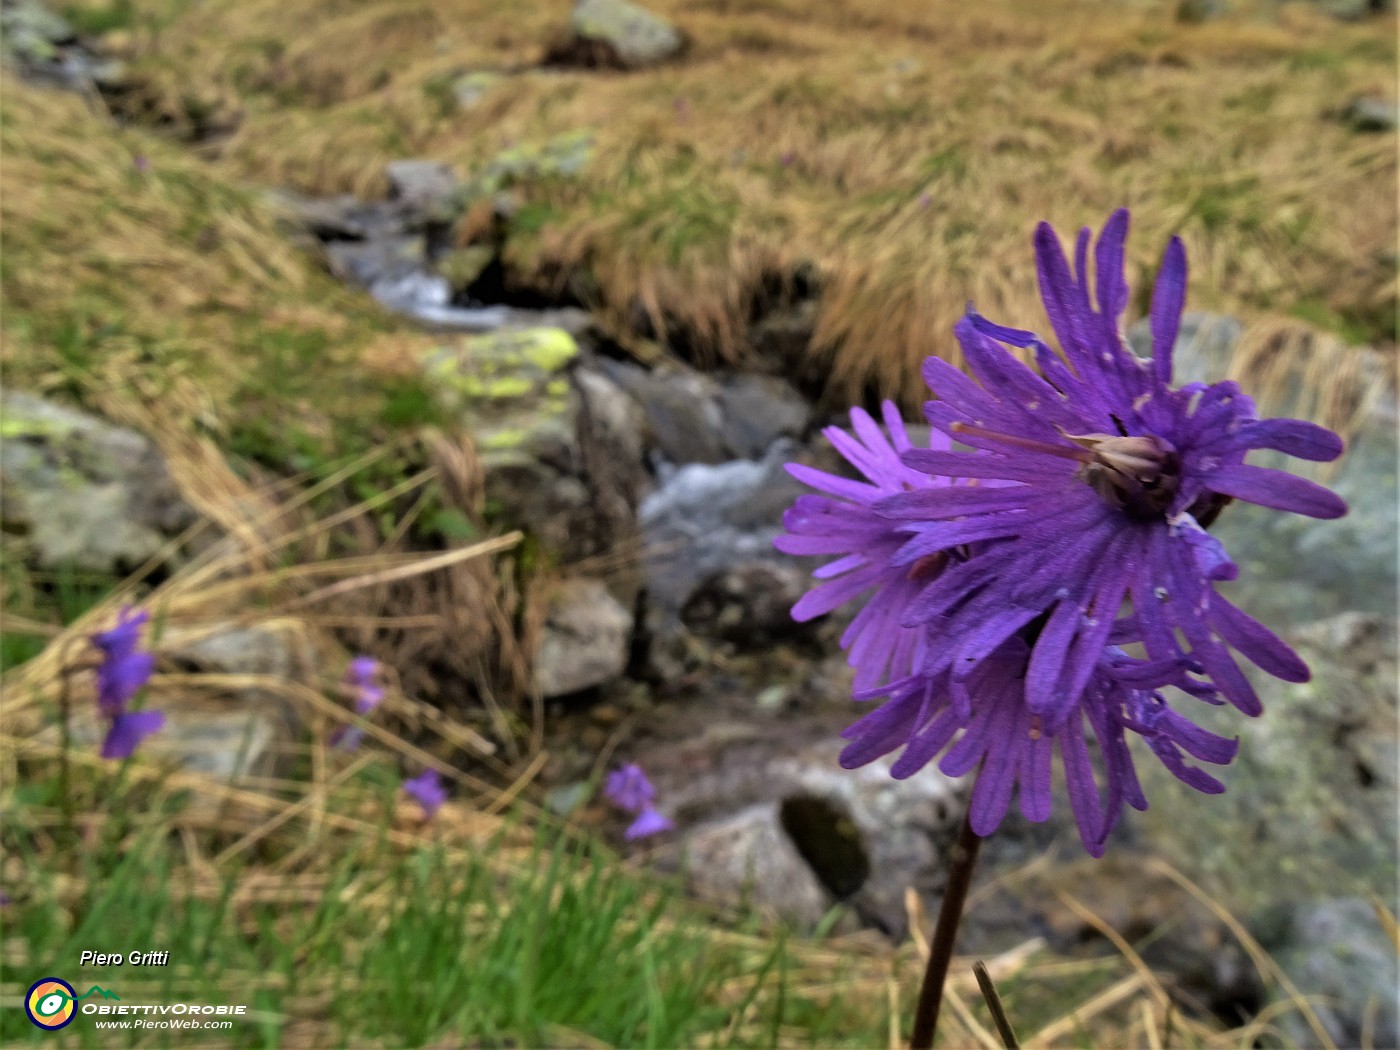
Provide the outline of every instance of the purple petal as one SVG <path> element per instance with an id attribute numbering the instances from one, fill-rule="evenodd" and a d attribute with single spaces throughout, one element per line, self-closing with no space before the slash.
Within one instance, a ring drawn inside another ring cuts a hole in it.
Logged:
<path id="1" fill-rule="evenodd" d="M 1116 321 L 1126 308 L 1130 295 L 1124 276 L 1124 245 L 1128 234 L 1129 214 L 1127 209 L 1120 208 L 1113 213 L 1107 221 L 1096 245 L 1095 260 L 1097 295 L 1101 316 L 1110 336 L 1116 331 Z"/>
<path id="2" fill-rule="evenodd" d="M 1209 615 L 1211 623 L 1223 640 L 1268 673 L 1287 682 L 1301 683 L 1310 680 L 1310 672 L 1305 662 L 1288 646 L 1270 630 L 1219 595 L 1214 595 L 1211 600 Z"/>
<path id="3" fill-rule="evenodd" d="M 1236 438 L 1243 447 L 1276 450 L 1293 457 L 1310 461 L 1331 462 L 1344 452 L 1344 442 L 1336 433 L 1311 422 L 1294 419 L 1271 419 L 1247 422 L 1240 430 Z"/>
<path id="4" fill-rule="evenodd" d="M 1348 513 L 1346 503 L 1329 490 L 1313 482 L 1282 471 L 1245 465 L 1223 466 L 1209 476 L 1207 484 L 1211 490 L 1263 506 L 1320 519 L 1336 519 Z"/>
<path id="5" fill-rule="evenodd" d="M 1167 246 L 1153 292 L 1150 310 L 1154 376 L 1161 385 L 1168 386 L 1172 380 L 1174 346 L 1178 335 L 1188 281 L 1188 269 L 1185 249 L 1180 237 L 1173 236 Z"/>
<path id="6" fill-rule="evenodd" d="M 420 803 L 426 819 L 431 819 L 445 802 L 448 796 L 447 790 L 441 783 L 437 769 L 429 768 L 417 777 L 403 781 L 403 790 Z"/>
<path id="7" fill-rule="evenodd" d="M 647 807 L 626 830 L 624 834 L 625 839 L 629 841 L 656 834 L 674 829 L 674 823 L 653 808 Z"/>
<path id="8" fill-rule="evenodd" d="M 647 807 L 655 797 L 655 789 L 640 766 L 634 763 L 628 763 L 612 773 L 606 778 L 604 792 L 605 797 L 615 805 L 626 811 L 636 813 Z"/>
<path id="9" fill-rule="evenodd" d="M 113 720 L 102 746 L 101 757 L 105 759 L 125 759 L 131 756 L 144 738 L 161 729 L 165 723 L 165 713 L 158 711 L 143 710 L 118 714 Z"/>

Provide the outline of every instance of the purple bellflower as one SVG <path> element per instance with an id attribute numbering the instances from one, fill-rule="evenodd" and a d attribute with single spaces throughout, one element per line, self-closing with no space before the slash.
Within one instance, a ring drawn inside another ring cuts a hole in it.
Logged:
<path id="1" fill-rule="evenodd" d="M 655 789 L 639 765 L 628 763 L 609 775 L 605 781 L 604 794 L 607 799 L 619 808 L 636 815 L 636 820 L 625 830 L 624 837 L 629 841 L 674 829 L 674 823 L 654 808 Z"/>
<path id="2" fill-rule="evenodd" d="M 634 822 L 626 829 L 624 836 L 626 840 L 631 841 L 674 829 L 674 823 L 648 804 L 642 810 Z"/>
<path id="3" fill-rule="evenodd" d="M 605 797 L 616 806 L 628 812 L 637 813 L 649 806 L 655 798 L 655 789 L 639 765 L 628 763 L 606 777 L 604 791 Z"/>
<path id="4" fill-rule="evenodd" d="M 403 790 L 420 804 L 426 819 L 432 819 L 448 797 L 448 792 L 441 782 L 437 769 L 429 768 L 415 778 L 406 779 L 403 783 Z"/>
<path id="5" fill-rule="evenodd" d="M 132 607 L 126 606 L 121 610 L 117 626 L 92 636 L 91 641 L 104 654 L 97 670 L 98 702 L 100 712 L 110 723 L 101 750 L 101 757 L 109 759 L 125 759 L 130 757 L 143 739 L 163 727 L 166 715 L 158 711 L 128 711 L 126 707 L 151 677 L 156 662 L 153 654 L 139 650 L 141 628 L 149 620 L 149 612 L 142 610 L 132 615 Z"/>
<path id="6" fill-rule="evenodd" d="M 376 681 L 381 666 L 377 660 L 367 656 L 357 656 L 350 661 L 343 682 L 354 698 L 356 714 L 366 716 L 373 712 L 384 699 L 385 691 Z M 343 725 L 334 730 L 330 739 L 331 746 L 346 751 L 352 751 L 359 747 L 364 735 L 363 727 Z"/>
<path id="7" fill-rule="evenodd" d="M 857 670 L 856 699 L 886 701 L 847 730 L 842 765 L 855 768 L 903 747 L 892 774 L 907 778 L 939 755 L 946 775 L 979 772 L 968 817 L 975 834 L 987 836 L 1000 824 L 1018 784 L 1022 815 L 1039 822 L 1050 814 L 1053 754 L 1058 749 L 1080 837 L 1091 854 L 1100 855 L 1124 805 L 1147 808 L 1126 741 L 1138 735 L 1174 776 L 1205 794 L 1225 790 L 1219 781 L 1187 759 L 1226 765 L 1238 744 L 1200 728 L 1172 708 L 1160 689 L 1169 685 L 1207 703 L 1231 702 L 1247 714 L 1258 714 L 1260 703 L 1229 652 L 1231 648 L 1288 682 L 1307 680 L 1307 667 L 1275 635 L 1214 592 L 1213 583 L 1238 575 L 1223 547 L 1204 530 L 1234 497 L 1327 519 L 1345 513 L 1345 505 L 1326 489 L 1288 474 L 1243 464 L 1248 450 L 1267 448 L 1322 462 L 1341 454 L 1338 436 L 1305 421 L 1260 419 L 1234 382 L 1170 389 L 1171 359 L 1186 288 L 1185 249 L 1173 238 L 1152 301 L 1153 361 L 1138 360 L 1117 327 L 1129 295 L 1122 271 L 1127 212 L 1110 217 L 1096 250 L 1098 313 L 1091 307 L 1086 273 L 1090 231 L 1080 233 L 1073 277 L 1051 228 L 1042 223 L 1035 236 L 1043 298 L 1064 350 L 1062 358 L 1032 334 L 995 325 L 972 312 L 956 327 L 973 379 L 937 358 L 925 363 L 925 378 L 941 398 L 924 406 L 934 430 L 928 449 L 912 448 L 894 406 L 883 409 L 888 436 L 861 410 L 851 412 L 856 438 L 832 427 L 825 434 L 867 481 L 838 478 L 795 463 L 789 471 L 824 494 L 799 496 L 775 545 L 791 554 L 839 556 L 815 573 L 822 582 L 797 603 L 792 614 L 801 621 L 867 596 L 841 641 Z M 1002 344 L 1034 350 L 1040 374 L 1024 366 Z M 1129 657 L 1124 645 L 1140 645 L 1146 659 Z"/>

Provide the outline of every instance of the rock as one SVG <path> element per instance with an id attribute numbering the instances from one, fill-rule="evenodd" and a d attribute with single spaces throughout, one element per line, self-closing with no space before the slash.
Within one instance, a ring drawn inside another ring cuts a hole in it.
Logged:
<path id="1" fill-rule="evenodd" d="M 76 41 L 76 35 L 71 26 L 63 17 L 36 0 L 23 0 L 0 6 L 0 54 L 28 63 L 50 62 L 59 56 L 59 45 Z"/>
<path id="2" fill-rule="evenodd" d="M 470 199 L 501 198 L 502 192 L 519 183 L 548 178 L 569 178 L 582 171 L 592 156 L 594 135 L 586 130 L 577 130 L 559 135 L 543 142 L 528 142 L 506 148 L 491 158 L 471 180 L 464 194 Z"/>
<path id="3" fill-rule="evenodd" d="M 459 209 L 459 184 L 449 165 L 429 160 L 399 160 L 388 163 L 385 168 L 385 176 L 389 183 L 391 200 L 396 201 L 429 222 L 450 222 Z"/>
<path id="4" fill-rule="evenodd" d="M 696 897 L 717 906 L 731 908 L 747 906 L 775 920 L 794 924 L 801 929 L 812 930 L 832 907 L 833 899 L 782 827 L 779 803 L 766 801 L 688 829 L 684 837 L 689 873 L 689 888 Z"/>
<path id="5" fill-rule="evenodd" d="M 170 637 L 168 652 L 170 658 L 191 670 L 240 675 L 264 675 L 285 679 L 308 676 L 306 671 L 311 665 L 311 654 L 292 645 L 285 633 L 261 627 L 240 628 L 231 626 L 218 628 L 195 639 L 186 641 L 178 637 Z"/>
<path id="6" fill-rule="evenodd" d="M 1362 96 L 1354 99 L 1342 110 L 1341 117 L 1353 130 L 1360 132 L 1394 132 L 1400 122 L 1400 111 L 1393 100 L 1373 96 Z"/>
<path id="7" fill-rule="evenodd" d="M 621 675 L 626 666 L 632 618 L 599 580 L 575 577 L 566 581 L 551 595 L 548 612 L 533 669 L 536 690 L 546 699 L 601 685 Z"/>
<path id="8" fill-rule="evenodd" d="M 500 74 L 484 70 L 480 70 L 462 74 L 452 82 L 452 95 L 457 105 L 465 109 L 473 107 L 495 88 L 502 78 Z"/>
<path id="9" fill-rule="evenodd" d="M 463 294 L 481 275 L 496 256 L 495 249 L 487 245 L 477 244 L 453 250 L 436 263 L 437 272 L 448 282 L 454 296 Z"/>
<path id="10" fill-rule="evenodd" d="M 899 937 L 905 932 L 905 887 L 928 893 L 941 892 L 968 785 L 932 771 L 901 781 L 890 776 L 891 758 L 852 771 L 841 768 L 837 760 L 843 744 L 828 720 L 795 721 L 791 715 L 760 716 L 756 711 L 750 721 L 733 723 L 710 716 L 704 732 L 677 739 L 674 754 L 666 744 L 649 745 L 648 758 L 665 812 L 675 819 L 683 837 L 673 850 L 689 858 L 689 873 L 698 892 L 719 904 L 761 903 L 782 919 L 809 928 L 838 901 L 847 902 L 865 921 Z"/>
<path id="11" fill-rule="evenodd" d="M 766 646 L 776 638 L 797 634 L 809 629 L 810 625 L 794 622 L 790 609 L 809 587 L 811 582 L 808 574 L 792 565 L 749 563 L 723 569 L 704 580 L 681 608 L 681 619 L 692 631 L 749 648 Z"/>
<path id="12" fill-rule="evenodd" d="M 1400 985 L 1396 949 L 1386 934 L 1374 907 L 1364 899 L 1318 899 L 1279 909 L 1261 923 L 1258 938 L 1303 995 L 1308 998 L 1333 1044 L 1339 1047 L 1400 1047 L 1400 1026 L 1397 1022 L 1397 989 Z M 1316 1047 L 1320 1041 L 1297 1010 L 1287 1009 L 1276 1020 L 1292 1046 Z M 1281 989 L 1274 989 L 1276 1002 L 1286 998 Z"/>
<path id="13" fill-rule="evenodd" d="M 360 241 L 332 241 L 326 245 L 326 251 L 333 273 L 343 280 L 351 281 L 373 291 L 424 273 L 427 267 L 426 244 L 420 235 L 403 234 Z"/>
<path id="14" fill-rule="evenodd" d="M 134 570 L 197 520 L 199 515 L 180 496 L 154 443 L 135 431 L 113 425 L 79 411 L 11 389 L 0 394 L 0 483 L 3 493 L 3 520 L 6 530 L 27 532 L 42 567 L 69 566 L 107 574 Z"/>
<path id="15" fill-rule="evenodd" d="M 1190 876 L 1222 891 L 1224 902 L 1243 914 L 1275 902 L 1283 884 L 1294 897 L 1326 895 L 1339 884 L 1394 887 L 1399 869 L 1394 824 L 1399 796 L 1400 732 L 1397 728 L 1396 620 L 1390 617 L 1348 612 L 1283 635 L 1312 669 L 1311 682 L 1288 684 L 1247 667 L 1265 709 L 1260 719 L 1245 719 L 1232 710 L 1193 705 L 1191 715 L 1216 732 L 1241 738 L 1238 757 L 1218 775 L 1229 787 L 1224 795 L 1204 798 L 1180 785 L 1146 753 L 1137 763 L 1152 808 L 1124 820 L 1130 829 L 1138 829 Z"/>
<path id="16" fill-rule="evenodd" d="M 570 23 L 570 37 L 551 48 L 545 59 L 546 64 L 557 64 L 628 69 L 638 69 L 659 64 L 679 54 L 685 46 L 685 36 L 671 23 L 629 0 L 576 0 Z"/>
<path id="17" fill-rule="evenodd" d="M 719 406 L 723 416 L 723 436 L 734 458 L 760 458 L 779 437 L 801 438 L 810 421 L 811 408 L 803 397 L 785 380 L 772 376 L 738 375 L 725 382 L 718 393 Z"/>
<path id="18" fill-rule="evenodd" d="M 401 209 L 385 202 L 364 202 L 349 194 L 326 198 L 312 198 L 286 190 L 269 191 L 268 198 L 272 205 L 296 225 L 303 228 L 321 240 L 366 240 L 404 235 L 408 232 Z"/>
<path id="19" fill-rule="evenodd" d="M 716 464 L 734 458 L 724 438 L 724 418 L 718 403 L 718 386 L 709 377 L 679 365 L 665 365 L 649 371 L 629 363 L 608 361 L 604 366 L 609 377 L 636 399 L 646 418 L 649 442 L 667 461 L 677 464 L 696 463 Z"/>
<path id="20" fill-rule="evenodd" d="M 727 573 L 748 574 L 751 581 L 776 584 L 782 589 L 774 598 L 747 596 L 743 602 L 769 620 L 791 595 L 793 566 L 805 572 L 805 564 L 773 550 L 772 541 L 779 532 L 782 512 L 804 488 L 782 468 L 794 450 L 781 443 L 762 461 L 737 460 L 716 465 L 695 463 L 661 472 L 658 487 L 643 499 L 637 511 L 644 545 L 644 567 L 648 597 L 646 628 L 656 648 L 652 658 L 663 661 L 681 657 L 675 646 L 683 642 L 682 610 L 691 607 L 693 616 L 699 609 L 691 602 L 704 583 Z"/>

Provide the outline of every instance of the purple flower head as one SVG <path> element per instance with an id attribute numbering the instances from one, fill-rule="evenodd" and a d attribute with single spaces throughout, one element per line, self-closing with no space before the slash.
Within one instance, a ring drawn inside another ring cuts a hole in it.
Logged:
<path id="1" fill-rule="evenodd" d="M 164 713 L 153 711 L 129 712 L 126 707 L 151 677 L 155 662 L 153 654 L 138 650 L 141 629 L 150 617 L 145 609 L 134 613 L 131 606 L 123 606 L 115 627 L 91 636 L 91 641 L 103 654 L 97 673 L 99 711 L 110 723 L 101 751 L 102 758 L 123 759 L 130 757 L 143 739 L 164 726 Z"/>
<path id="2" fill-rule="evenodd" d="M 628 763 L 612 773 L 606 778 L 604 792 L 606 798 L 615 805 L 628 812 L 639 813 L 649 808 L 656 795 L 654 787 L 638 764 Z"/>
<path id="3" fill-rule="evenodd" d="M 367 717 L 383 700 L 385 693 L 383 687 L 377 684 L 377 677 L 381 667 L 379 661 L 367 656 L 358 656 L 350 661 L 343 681 L 354 697 L 356 714 Z M 340 726 L 332 734 L 330 740 L 331 746 L 346 751 L 354 751 L 363 740 L 364 732 L 360 726 Z"/>
<path id="4" fill-rule="evenodd" d="M 1231 648 L 1286 682 L 1306 681 L 1308 668 L 1278 637 L 1214 591 L 1214 583 L 1238 575 L 1226 551 L 1204 530 L 1233 498 L 1320 518 L 1338 518 L 1347 508 L 1331 491 L 1287 473 L 1244 464 L 1249 450 L 1272 449 L 1306 460 L 1331 461 L 1343 451 L 1338 435 L 1306 421 L 1260 418 L 1234 381 L 1171 389 L 1172 355 L 1186 288 L 1186 256 L 1179 238 L 1169 242 L 1150 307 L 1154 359 L 1142 361 L 1126 345 L 1118 323 L 1130 297 L 1122 267 L 1129 214 L 1121 209 L 1109 219 L 1095 247 L 1097 311 L 1090 300 L 1087 267 L 1090 231 L 1080 231 L 1072 273 L 1052 229 L 1042 222 L 1035 238 L 1042 297 L 1063 351 L 1058 355 L 1032 333 L 1006 328 L 970 312 L 955 329 L 975 381 L 939 359 L 927 360 L 924 375 L 940 399 L 925 405 L 930 424 L 972 451 L 910 450 L 903 462 L 934 477 L 976 478 L 1003 483 L 975 505 L 959 500 L 942 505 L 921 491 L 890 496 L 876 508 L 915 532 L 899 556 L 905 561 L 959 544 L 986 543 L 980 554 L 929 580 L 911 604 L 904 622 L 930 624 L 953 657 L 953 689 L 960 689 L 999 645 L 1017 634 L 1035 633 L 1026 684 L 1026 706 L 1053 730 L 1079 705 L 1109 640 L 1142 642 L 1150 662 L 1191 667 L 1245 714 L 1259 714 L 1259 699 L 1231 655 Z M 1006 346 L 1033 350 L 1039 375 L 1014 358 Z"/>
<path id="5" fill-rule="evenodd" d="M 624 836 L 627 842 L 674 829 L 674 823 L 660 813 L 648 803 L 641 811 L 636 820 L 626 829 Z"/>
<path id="6" fill-rule="evenodd" d="M 435 769 L 429 768 L 416 778 L 406 779 L 403 783 L 403 789 L 420 804 L 427 819 L 431 819 L 447 799 L 448 792 L 441 782 L 439 772 Z"/>

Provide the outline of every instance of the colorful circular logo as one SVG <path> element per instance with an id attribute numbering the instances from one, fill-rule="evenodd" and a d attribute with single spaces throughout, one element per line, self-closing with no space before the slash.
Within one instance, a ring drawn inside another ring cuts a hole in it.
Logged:
<path id="1" fill-rule="evenodd" d="M 63 1028 L 72 1022 L 76 1014 L 75 1002 L 76 994 L 73 987 L 61 979 L 46 977 L 34 983 L 25 997 L 25 1011 L 31 1022 L 42 1029 L 55 1030 Z"/>

